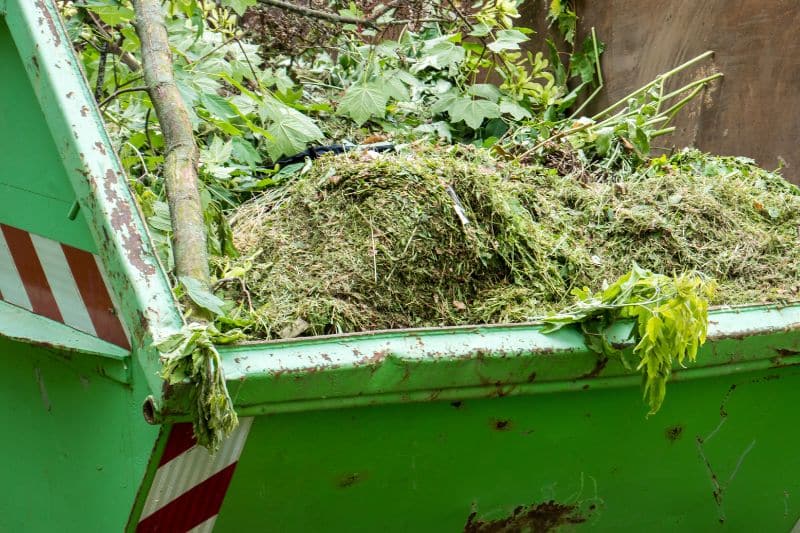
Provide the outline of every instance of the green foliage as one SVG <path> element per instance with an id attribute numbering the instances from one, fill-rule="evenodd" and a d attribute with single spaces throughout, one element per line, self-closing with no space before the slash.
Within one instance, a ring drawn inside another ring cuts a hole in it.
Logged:
<path id="1" fill-rule="evenodd" d="M 228 392 L 221 366 L 220 357 L 215 345 L 232 343 L 243 338 L 239 332 L 233 331 L 222 334 L 212 325 L 193 323 L 187 325 L 179 332 L 157 342 L 155 346 L 162 355 L 162 376 L 170 385 L 192 383 L 190 394 L 194 434 L 198 443 L 213 453 L 217 451 L 221 442 L 238 426 L 238 419 Z"/>
<path id="2" fill-rule="evenodd" d="M 570 44 L 574 44 L 575 33 L 577 24 L 577 16 L 573 8 L 570 6 L 571 0 L 550 0 L 548 10 L 547 19 L 551 25 L 555 24 L 566 41 Z"/>
<path id="3" fill-rule="evenodd" d="M 622 351 L 614 347 L 608 337 L 608 329 L 620 319 L 633 319 L 636 325 L 631 333 L 636 343 L 633 352 L 637 371 L 642 370 L 644 395 L 650 409 L 649 414 L 655 414 L 662 405 L 674 361 L 683 367 L 685 361 L 695 362 L 698 349 L 706 340 L 708 317 L 708 301 L 714 294 L 716 283 L 700 274 L 690 273 L 673 276 L 657 274 L 634 265 L 631 271 L 600 292 L 594 293 L 587 288 L 572 290 L 573 294 L 578 300 L 573 306 L 558 314 L 549 316 L 544 320 L 546 333 L 555 331 L 569 324 L 579 324 L 585 336 L 589 348 L 601 355 L 619 357 L 627 367 L 631 368 Z"/>

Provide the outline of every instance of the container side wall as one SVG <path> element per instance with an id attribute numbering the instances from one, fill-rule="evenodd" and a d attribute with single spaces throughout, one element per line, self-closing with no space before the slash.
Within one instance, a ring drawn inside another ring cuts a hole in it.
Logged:
<path id="1" fill-rule="evenodd" d="M 638 386 L 499 398 L 387 405 L 256 417 L 216 524 L 215 532 L 250 531 L 255 524 L 276 531 L 400 532 L 570 530 L 591 526 L 599 531 L 709 531 L 723 524 L 736 531 L 790 531 L 800 515 L 800 459 L 795 448 L 800 429 L 794 421 L 796 392 L 800 384 L 800 367 L 779 368 L 670 383 L 663 410 L 647 419 Z"/>
<path id="2" fill-rule="evenodd" d="M 142 391 L 105 378 L 100 370 L 84 366 L 80 371 L 68 358 L 81 356 L 74 354 L 62 360 L 46 350 L 0 339 L 0 390 L 4 390 L 0 421 L 4 438 L 0 440 L 0 455 L 5 458 L 3 473 L 4 488 L 0 502 L 0 531 L 62 531 L 67 532 L 122 531 L 155 441 L 157 428 L 146 424 L 141 415 Z M 135 382 L 142 384 L 145 380 L 134 370 Z"/>
<path id="3" fill-rule="evenodd" d="M 66 174 L 59 152 L 53 140 L 44 116 L 4 19 L 0 19 L 0 77 L 3 81 L 0 102 L 0 146 L 4 147 L 0 153 L 0 222 L 91 252 L 96 250 L 83 215 L 68 217 L 77 197 Z"/>

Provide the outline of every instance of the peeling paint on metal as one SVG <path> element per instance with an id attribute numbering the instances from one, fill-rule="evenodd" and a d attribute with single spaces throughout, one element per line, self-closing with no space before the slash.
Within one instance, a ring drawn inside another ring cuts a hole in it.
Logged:
<path id="1" fill-rule="evenodd" d="M 43 0 L 36 0 L 36 4 L 49 28 L 55 46 L 60 46 L 61 42 L 61 37 L 60 33 L 57 28 L 56 24 L 46 6 Z M 42 22 L 42 19 L 39 19 L 41 26 Z"/>

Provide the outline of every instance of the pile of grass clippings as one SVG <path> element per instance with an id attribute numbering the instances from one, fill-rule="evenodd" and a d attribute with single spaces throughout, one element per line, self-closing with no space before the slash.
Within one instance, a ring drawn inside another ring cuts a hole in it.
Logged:
<path id="1" fill-rule="evenodd" d="M 257 257 L 239 264 L 247 294 L 236 284 L 227 284 L 228 296 L 241 304 L 232 314 L 257 337 L 274 338 L 394 328 L 525 321 L 568 306 L 572 287 L 601 288 L 638 265 L 658 273 L 671 274 L 695 270 L 717 279 L 719 286 L 714 304 L 736 304 L 796 299 L 800 283 L 800 191 L 777 174 L 764 171 L 745 158 L 715 157 L 692 151 L 653 160 L 638 172 L 621 180 L 606 172 L 569 172 L 569 168 L 499 160 L 483 149 L 456 146 L 416 148 L 395 154 L 354 153 L 318 159 L 311 170 L 274 193 L 244 204 L 235 215 L 234 236 L 242 257 Z"/>

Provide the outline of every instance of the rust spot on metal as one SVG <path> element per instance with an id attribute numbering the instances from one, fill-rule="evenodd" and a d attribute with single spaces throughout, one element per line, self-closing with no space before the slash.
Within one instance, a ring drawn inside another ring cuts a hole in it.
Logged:
<path id="1" fill-rule="evenodd" d="M 534 371 L 530 373 L 527 378 L 527 382 L 530 383 L 534 382 L 537 376 L 537 372 Z"/>
<path id="2" fill-rule="evenodd" d="M 454 408 L 459 409 L 463 406 L 463 401 L 459 400 L 458 401 L 454 401 L 449 404 Z"/>
<path id="3" fill-rule="evenodd" d="M 683 433 L 683 429 L 684 429 L 682 425 L 678 424 L 667 428 L 665 431 L 665 436 L 669 442 L 674 442 L 680 439 Z"/>
<path id="4" fill-rule="evenodd" d="M 576 505 L 569 505 L 551 501 L 546 502 L 526 507 L 522 506 L 517 507 L 509 517 L 493 520 L 483 520 L 477 517 L 477 511 L 470 514 L 464 527 L 464 533 L 509 533 L 527 531 L 539 533 L 553 531 L 563 525 L 583 523 L 587 520 L 576 512 Z"/>
<path id="5" fill-rule="evenodd" d="M 88 106 L 84 105 L 81 108 L 80 112 L 83 117 L 87 117 L 89 113 L 89 109 Z M 95 144 L 101 144 L 99 142 Z M 103 152 L 104 154 L 106 153 L 104 152 Z"/>
<path id="6" fill-rule="evenodd" d="M 42 18 L 43 18 L 49 27 L 51 35 L 53 36 L 55 46 L 60 46 L 61 42 L 61 38 L 57 28 L 56 24 L 48 10 L 43 0 L 36 0 L 36 4 L 43 16 L 39 20 L 40 26 L 42 23 Z"/>
<path id="7" fill-rule="evenodd" d="M 38 75 L 40 71 L 40 68 L 37 56 L 32 54 L 31 58 L 31 62 L 37 74 Z"/>
<path id="8" fill-rule="evenodd" d="M 108 169 L 103 184 L 104 192 L 109 204 L 112 206 L 110 220 L 112 228 L 116 230 L 122 242 L 123 251 L 130 263 L 144 275 L 152 275 L 156 273 L 155 265 L 146 262 L 143 256 L 145 246 L 141 235 L 133 220 L 132 209 L 130 205 L 119 197 L 113 185 L 120 183 L 117 175 L 112 169 Z M 92 175 L 88 176 L 90 184 L 96 191 L 99 187 L 96 178 Z"/>
<path id="9" fill-rule="evenodd" d="M 67 99 L 68 98 L 71 99 L 74 95 L 75 94 L 74 91 L 71 91 L 66 94 Z"/>
<path id="10" fill-rule="evenodd" d="M 105 147 L 102 142 L 98 141 L 95 144 L 95 146 L 99 152 L 103 155 L 107 154 Z M 83 110 L 82 113 L 83 115 Z"/>
<path id="11" fill-rule="evenodd" d="M 357 362 L 357 364 L 362 365 L 370 365 L 379 363 L 383 361 L 388 356 L 392 353 L 388 350 L 379 350 L 370 355 L 365 356 L 360 358 Z M 354 349 L 354 354 L 360 355 L 362 353 Z"/>
<path id="12" fill-rule="evenodd" d="M 500 431 L 509 431 L 513 428 L 513 424 L 511 420 L 503 419 L 491 419 L 491 425 L 495 430 Z"/>
<path id="13" fill-rule="evenodd" d="M 608 357 L 602 356 L 597 359 L 595 366 L 591 371 L 579 377 L 579 379 L 587 379 L 596 377 L 603 371 L 606 366 L 608 362 Z"/>

